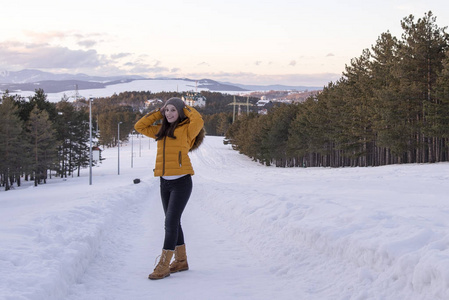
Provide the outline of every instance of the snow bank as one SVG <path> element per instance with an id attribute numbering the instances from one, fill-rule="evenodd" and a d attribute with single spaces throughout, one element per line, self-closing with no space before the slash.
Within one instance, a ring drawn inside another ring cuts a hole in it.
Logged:
<path id="1" fill-rule="evenodd" d="M 130 176 L 116 176 L 117 160 L 116 151 L 109 149 L 104 156 L 106 160 L 103 165 L 93 169 L 93 185 L 88 185 L 87 170 L 84 170 L 84 176 L 79 178 L 57 179 L 48 180 L 48 184 L 35 187 L 25 181 L 23 186 L 7 192 L 0 192 L 0 299 L 64 299 L 70 287 L 81 278 L 99 252 L 100 248 L 107 246 L 113 248 L 118 248 L 121 244 L 110 240 L 111 232 L 119 232 L 132 223 L 127 217 L 133 214 L 146 198 L 149 183 L 133 184 Z M 110 165 L 105 168 L 104 164 Z"/>
<path id="2" fill-rule="evenodd" d="M 320 299 L 439 299 L 447 299 L 449 295 L 449 225 L 447 196 L 449 192 L 449 164 L 388 166 L 375 168 L 356 168 L 334 169 L 317 168 L 283 169 L 259 166 L 226 147 L 208 145 L 199 150 L 198 159 L 215 170 L 215 174 L 207 179 L 200 174 L 205 183 L 198 194 L 203 200 L 203 206 L 212 214 L 229 224 L 236 237 L 246 242 L 248 248 L 278 276 L 303 280 L 309 277 L 329 276 L 327 291 Z M 210 161 L 210 157 L 217 156 L 218 160 Z M 320 285 L 317 291 L 326 288 Z M 332 266 L 333 270 L 329 270 L 327 265 Z"/>
<path id="3" fill-rule="evenodd" d="M 37 213 L 27 222 L 11 228 L 2 227 L 1 233 L 2 245 L 0 249 L 0 259 L 2 278 L 0 285 L 0 290 L 7 293 L 2 295 L 3 299 L 63 299 L 68 289 L 87 269 L 105 240 L 104 234 L 125 222 L 123 212 L 128 205 L 136 205 L 145 198 L 143 189 L 135 189 L 130 188 L 109 188 L 102 191 L 99 198 L 99 191 L 91 195 L 88 188 L 78 196 L 70 201 L 61 201 L 60 197 L 54 197 L 43 206 L 32 204 Z M 41 186 L 38 192 L 45 192 L 46 187 Z"/>

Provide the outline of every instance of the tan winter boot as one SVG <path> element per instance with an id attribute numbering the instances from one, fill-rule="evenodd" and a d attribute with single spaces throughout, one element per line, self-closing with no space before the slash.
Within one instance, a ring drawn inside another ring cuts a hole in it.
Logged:
<path id="1" fill-rule="evenodd" d="M 153 273 L 149 274 L 148 278 L 153 280 L 157 279 L 161 279 L 170 276 L 170 267 L 169 269 L 170 262 L 174 253 L 175 252 L 171 250 L 167 250 L 163 249 L 160 258 L 160 260 L 155 269 Z"/>
<path id="2" fill-rule="evenodd" d="M 188 263 L 187 260 L 185 244 L 178 246 L 175 247 L 174 255 L 175 253 L 175 259 L 170 265 L 170 273 L 173 273 L 181 271 L 185 271 L 189 269 Z"/>

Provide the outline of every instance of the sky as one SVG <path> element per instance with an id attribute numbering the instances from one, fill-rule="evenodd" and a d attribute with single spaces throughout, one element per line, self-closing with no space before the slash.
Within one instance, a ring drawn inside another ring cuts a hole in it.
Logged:
<path id="1" fill-rule="evenodd" d="M 334 1 L 264 0 L 190 0 L 152 1 L 130 0 L 125 1 L 107 0 L 70 2 L 57 0 L 17 0 L 3 3 L 0 21 L 0 71 L 17 71 L 25 69 L 35 69 L 57 73 L 81 73 L 104 76 L 121 75 L 140 75 L 148 78 L 167 77 L 198 79 L 206 78 L 220 81 L 247 84 L 326 85 L 330 81 L 337 81 L 351 59 L 361 55 L 364 48 L 370 48 L 381 34 L 388 31 L 400 39 L 402 32 L 400 21 L 411 13 L 417 20 L 430 10 L 437 19 L 436 23 L 440 27 L 449 26 L 449 2 L 445 0 L 412 1 L 394 0 L 367 1 L 351 0 Z"/>

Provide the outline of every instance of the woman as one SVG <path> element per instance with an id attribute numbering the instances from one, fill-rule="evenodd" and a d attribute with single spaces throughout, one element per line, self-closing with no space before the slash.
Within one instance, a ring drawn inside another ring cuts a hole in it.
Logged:
<path id="1" fill-rule="evenodd" d="M 180 222 L 182 213 L 189 199 L 192 189 L 192 181 L 191 177 L 194 173 L 188 153 L 205 135 L 199 135 L 202 130 L 204 123 L 201 116 L 194 108 L 185 105 L 181 98 L 169 98 L 161 109 L 148 113 L 135 124 L 135 129 L 139 132 L 157 140 L 157 151 L 154 175 L 160 177 L 160 191 L 165 217 L 165 234 L 164 243 L 160 260 L 153 272 L 149 275 L 149 279 L 162 279 L 175 272 L 188 270 L 188 266 L 183 233 Z M 162 120 L 162 124 L 157 125 L 153 124 L 158 120 Z M 174 253 L 175 257 L 174 263 L 169 264 Z"/>

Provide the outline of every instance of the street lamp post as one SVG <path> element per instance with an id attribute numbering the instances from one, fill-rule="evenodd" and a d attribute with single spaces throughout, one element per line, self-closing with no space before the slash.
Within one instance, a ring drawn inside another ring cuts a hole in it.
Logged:
<path id="1" fill-rule="evenodd" d="M 120 124 L 122 124 L 122 122 L 118 122 L 118 136 L 117 134 L 118 140 L 118 175 L 120 175 Z"/>
<path id="2" fill-rule="evenodd" d="M 131 134 L 131 168 L 133 168 L 133 155 L 134 157 L 133 152 L 133 135 L 134 135 L 132 131 Z"/>
<path id="3" fill-rule="evenodd" d="M 89 138 L 90 142 L 89 153 L 89 185 L 92 185 L 92 104 L 93 98 L 89 98 Z"/>

